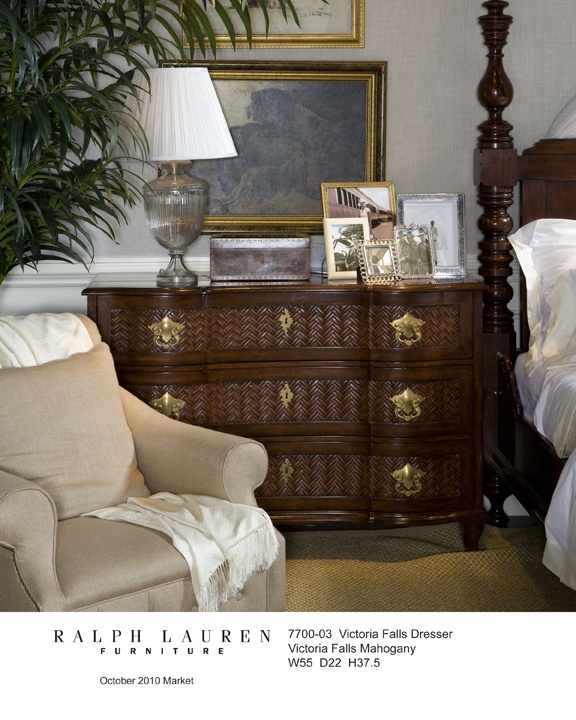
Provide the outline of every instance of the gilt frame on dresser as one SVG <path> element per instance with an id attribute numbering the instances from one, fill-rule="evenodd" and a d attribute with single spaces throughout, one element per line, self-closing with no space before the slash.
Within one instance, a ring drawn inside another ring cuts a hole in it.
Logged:
<path id="1" fill-rule="evenodd" d="M 514 144 L 511 125 L 502 115 L 513 99 L 513 86 L 503 67 L 504 49 L 513 19 L 505 10 L 510 4 L 504 0 L 491 0 L 482 3 L 488 12 L 479 18 L 485 44 L 488 48 L 488 65 L 478 88 L 478 98 L 488 112 L 488 119 L 481 123 L 475 154 L 475 180 L 478 191 L 478 203 L 484 208 L 477 224 L 483 236 L 479 244 L 480 273 L 485 281 L 483 320 L 484 344 L 484 450 L 485 494 L 490 501 L 489 522 L 503 527 L 509 522 L 503 506 L 506 498 L 513 493 L 536 522 L 543 525 L 551 498 L 564 462 L 524 415 L 515 382 L 514 363 L 518 352 L 527 349 L 528 326 L 524 307 L 520 323 L 520 341 L 517 347 L 513 313 L 509 307 L 514 292 L 507 279 L 513 274 L 511 247 L 508 238 L 514 225 L 508 210 L 515 201 L 516 186 L 519 182 L 520 226 L 539 218 L 552 217 L 576 218 L 576 140 L 542 140 L 519 156 Z M 521 281 L 521 305 L 525 290 Z"/>

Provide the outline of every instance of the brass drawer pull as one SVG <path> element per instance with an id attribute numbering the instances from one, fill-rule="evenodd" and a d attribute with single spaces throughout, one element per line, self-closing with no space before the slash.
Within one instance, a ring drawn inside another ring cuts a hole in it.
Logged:
<path id="1" fill-rule="evenodd" d="M 283 387 L 280 392 L 280 398 L 283 405 L 287 409 L 294 397 L 294 394 L 291 389 L 287 382 Z"/>
<path id="2" fill-rule="evenodd" d="M 154 343 L 162 349 L 170 349 L 175 347 L 180 340 L 180 332 L 184 329 L 184 325 L 171 320 L 167 315 L 159 322 L 151 324 L 148 328 L 152 331 L 154 338 Z"/>
<path id="3" fill-rule="evenodd" d="M 288 309 L 284 309 L 284 312 L 280 315 L 279 320 L 280 324 L 285 335 L 287 335 L 291 326 L 292 326 L 294 320 Z"/>
<path id="4" fill-rule="evenodd" d="M 421 414 L 421 405 L 426 398 L 417 394 L 407 387 L 402 393 L 391 397 L 390 399 L 395 406 L 395 414 L 398 419 L 405 422 L 411 422 L 418 418 Z"/>
<path id="5" fill-rule="evenodd" d="M 395 490 L 406 497 L 410 497 L 421 491 L 422 487 L 421 481 L 426 473 L 415 468 L 409 463 L 402 468 L 393 472 L 392 475 L 396 481 Z"/>
<path id="6" fill-rule="evenodd" d="M 180 418 L 180 410 L 184 407 L 185 402 L 174 397 L 170 393 L 166 392 L 160 397 L 149 402 L 150 406 L 159 412 L 169 417 L 179 420 Z"/>
<path id="7" fill-rule="evenodd" d="M 414 317 L 408 312 L 400 319 L 390 321 L 395 330 L 396 340 L 409 347 L 422 339 L 422 328 L 426 321 Z"/>

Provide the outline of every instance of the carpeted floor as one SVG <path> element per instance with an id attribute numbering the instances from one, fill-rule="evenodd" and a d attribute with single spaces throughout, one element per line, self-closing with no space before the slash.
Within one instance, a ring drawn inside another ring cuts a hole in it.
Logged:
<path id="1" fill-rule="evenodd" d="M 536 526 L 502 529 L 487 526 L 481 539 L 479 552 L 465 552 L 458 524 L 391 530 L 296 531 L 284 533 L 287 541 L 287 611 L 295 612 L 576 612 L 576 591 L 566 587 L 541 562 L 545 539 L 543 531 Z"/>

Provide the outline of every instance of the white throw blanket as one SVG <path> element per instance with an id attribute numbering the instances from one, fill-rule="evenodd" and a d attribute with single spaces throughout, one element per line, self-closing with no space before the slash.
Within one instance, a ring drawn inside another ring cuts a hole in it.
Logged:
<path id="1" fill-rule="evenodd" d="M 0 316 L 0 367 L 30 367 L 54 360 L 67 358 L 73 353 L 89 351 L 92 347 L 92 342 L 88 331 L 80 319 L 72 313 L 40 313 L 21 316 Z"/>
<path id="2" fill-rule="evenodd" d="M 186 494 L 181 496 L 162 491 L 147 498 L 129 498 L 128 502 L 116 506 L 95 511 L 85 514 L 105 519 L 124 521 L 155 529 L 170 537 L 175 547 L 185 558 L 189 566 L 193 588 L 198 602 L 199 611 L 217 611 L 220 604 L 235 596 L 252 574 L 260 570 L 268 569 L 273 563 L 278 553 L 278 542 L 269 516 L 259 508 L 230 502 L 212 497 Z"/>

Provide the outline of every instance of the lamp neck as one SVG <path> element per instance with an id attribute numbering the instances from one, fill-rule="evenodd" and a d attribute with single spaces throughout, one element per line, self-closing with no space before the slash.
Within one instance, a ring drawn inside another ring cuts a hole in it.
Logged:
<path id="1" fill-rule="evenodd" d="M 185 175 L 190 168 L 192 163 L 192 160 L 184 160 L 180 161 L 163 161 L 158 163 L 159 169 L 162 176 L 170 175 L 175 177 L 181 175 Z"/>

